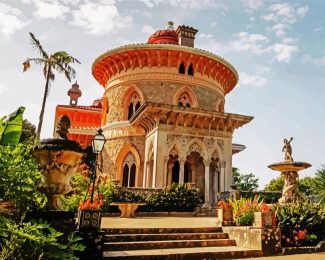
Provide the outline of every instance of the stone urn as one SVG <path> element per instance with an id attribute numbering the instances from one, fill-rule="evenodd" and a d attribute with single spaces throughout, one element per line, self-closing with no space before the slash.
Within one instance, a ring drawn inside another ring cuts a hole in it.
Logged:
<path id="1" fill-rule="evenodd" d="M 53 210 L 63 210 L 60 206 L 59 199 L 60 195 L 63 195 L 71 191 L 70 181 L 72 176 L 76 173 L 79 165 L 84 154 L 82 149 L 78 143 L 74 141 L 65 139 L 43 139 L 34 147 L 34 151 L 33 153 L 39 165 L 43 178 L 41 189 L 47 195 L 48 201 L 48 209 Z"/>

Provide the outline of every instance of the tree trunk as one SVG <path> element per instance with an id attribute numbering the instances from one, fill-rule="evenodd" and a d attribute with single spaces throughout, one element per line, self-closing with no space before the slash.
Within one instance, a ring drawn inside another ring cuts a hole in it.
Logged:
<path id="1" fill-rule="evenodd" d="M 43 121 L 44 114 L 46 102 L 49 86 L 50 76 L 51 66 L 50 64 L 47 71 L 46 82 L 45 89 L 42 104 L 42 106 L 39 118 L 39 122 L 36 135 L 36 140 L 38 140 L 40 139 L 40 135 Z"/>

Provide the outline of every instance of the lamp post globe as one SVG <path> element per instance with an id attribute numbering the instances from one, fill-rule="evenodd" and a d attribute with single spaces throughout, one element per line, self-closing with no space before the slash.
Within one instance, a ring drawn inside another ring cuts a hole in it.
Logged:
<path id="1" fill-rule="evenodd" d="M 106 140 L 103 134 L 101 133 L 103 132 L 102 129 L 99 129 L 97 132 L 97 133 L 92 140 L 92 147 L 94 154 L 102 153 L 101 152 L 102 150 L 106 141 Z"/>

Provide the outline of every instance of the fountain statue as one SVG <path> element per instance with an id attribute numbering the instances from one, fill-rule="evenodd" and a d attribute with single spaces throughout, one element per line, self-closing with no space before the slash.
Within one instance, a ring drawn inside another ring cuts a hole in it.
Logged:
<path id="1" fill-rule="evenodd" d="M 75 174 L 84 154 L 83 150 L 77 142 L 68 139 L 67 135 L 71 123 L 69 117 L 64 115 L 58 120 L 57 127 L 57 132 L 58 138 L 44 139 L 39 142 L 34 148 L 34 155 L 38 163 L 43 176 L 43 180 L 41 189 L 45 192 L 48 198 L 48 209 L 53 210 L 61 210 L 59 199 L 60 196 L 71 191 L 70 181 L 71 177 Z"/>
<path id="2" fill-rule="evenodd" d="M 284 153 L 284 161 L 282 162 L 272 164 L 267 167 L 271 168 L 271 169 L 276 171 L 280 171 L 282 176 L 284 177 L 284 185 L 282 193 L 282 197 L 279 199 L 279 203 L 289 203 L 293 202 L 297 199 L 298 195 L 298 184 L 297 186 L 298 172 L 301 170 L 311 167 L 311 164 L 304 162 L 294 161 L 292 155 L 292 150 L 291 143 L 293 139 L 292 137 L 289 140 L 284 138 L 284 144 L 282 150 Z"/>

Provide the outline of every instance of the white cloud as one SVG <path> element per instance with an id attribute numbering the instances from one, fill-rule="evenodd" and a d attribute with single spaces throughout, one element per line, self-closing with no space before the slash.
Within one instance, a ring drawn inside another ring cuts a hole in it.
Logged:
<path id="1" fill-rule="evenodd" d="M 271 27 L 272 28 L 267 27 L 267 30 L 271 32 L 275 32 L 275 34 L 277 37 L 281 37 L 286 35 L 286 31 L 285 30 L 289 28 L 290 28 L 290 26 L 286 24 L 280 23 L 278 23 Z"/>
<path id="2" fill-rule="evenodd" d="M 120 14 L 116 6 L 110 2 L 102 2 L 101 4 L 97 4 L 88 2 L 87 3 L 79 6 L 79 10 L 71 11 L 74 19 L 71 23 L 73 25 L 79 26 L 85 29 L 88 33 L 98 35 L 102 35 L 111 33 L 118 29 L 124 28 L 132 26 L 132 17 L 130 16 Z"/>
<path id="3" fill-rule="evenodd" d="M 303 6 L 297 7 L 289 3 L 275 3 L 277 4 L 273 4 L 267 8 L 268 14 L 262 15 L 261 18 L 267 21 L 271 21 L 283 23 L 287 23 L 292 24 L 297 22 L 297 21 L 305 16 L 309 9 L 309 7 L 307 6 Z"/>
<path id="4" fill-rule="evenodd" d="M 311 31 L 317 32 L 322 30 L 324 28 L 320 27 L 317 27 L 315 28 Z"/>
<path id="5" fill-rule="evenodd" d="M 141 31 L 146 34 L 150 35 L 156 31 L 156 30 L 149 25 L 145 25 L 143 26 Z"/>
<path id="6" fill-rule="evenodd" d="M 242 4 L 246 7 L 250 9 L 256 10 L 263 5 L 263 1 L 261 0 L 242 0 Z"/>
<path id="7" fill-rule="evenodd" d="M 162 4 L 167 4 L 174 7 L 178 7 L 185 8 L 194 9 L 215 8 L 220 8 L 226 10 L 228 10 L 227 9 L 226 5 L 220 2 L 218 2 L 214 0 L 137 0 L 140 2 L 144 3 L 147 7 L 152 8 L 157 5 Z"/>
<path id="8" fill-rule="evenodd" d="M 241 32 L 237 34 L 238 39 L 230 43 L 231 47 L 238 51 L 250 51 L 254 53 L 259 55 L 260 54 L 264 51 L 265 45 L 269 42 L 268 38 L 263 35 L 259 34 L 250 34 L 246 32 Z"/>
<path id="9" fill-rule="evenodd" d="M 65 18 L 65 14 L 69 12 L 70 8 L 68 6 L 58 3 L 60 2 L 54 1 L 46 1 L 34 0 L 35 8 L 36 6 L 36 11 L 34 12 L 34 16 L 39 19 L 63 19 Z"/>
<path id="10" fill-rule="evenodd" d="M 306 64 L 306 63 L 310 63 L 310 62 L 316 65 L 320 66 L 324 66 L 325 64 L 325 56 L 320 57 L 316 58 L 314 58 L 310 55 L 308 54 L 304 54 L 300 59 L 301 63 Z"/>
<path id="11" fill-rule="evenodd" d="M 256 21 L 255 20 L 255 17 L 251 17 L 248 19 L 252 22 Z"/>
<path id="12" fill-rule="evenodd" d="M 244 73 L 240 73 L 239 78 L 239 83 L 242 85 L 250 85 L 256 87 L 261 87 L 265 85 L 267 83 L 267 79 L 259 75 L 251 75 Z"/>
<path id="13" fill-rule="evenodd" d="M 213 28 L 217 26 L 217 22 L 215 21 L 213 21 L 210 26 L 212 27 L 210 28 Z"/>
<path id="14" fill-rule="evenodd" d="M 16 8 L 12 7 L 9 5 L 2 3 L 0 3 L 0 33 L 5 37 L 9 37 L 17 31 L 22 29 L 29 24 L 29 21 L 25 22 L 19 19 L 18 16 L 22 14 L 21 10 Z"/>
<path id="15" fill-rule="evenodd" d="M 293 54 L 294 53 L 299 51 L 298 47 L 293 45 L 289 45 L 281 43 L 275 43 L 275 44 L 271 46 L 271 48 L 275 53 L 275 57 L 277 61 L 282 62 L 289 62 Z"/>

